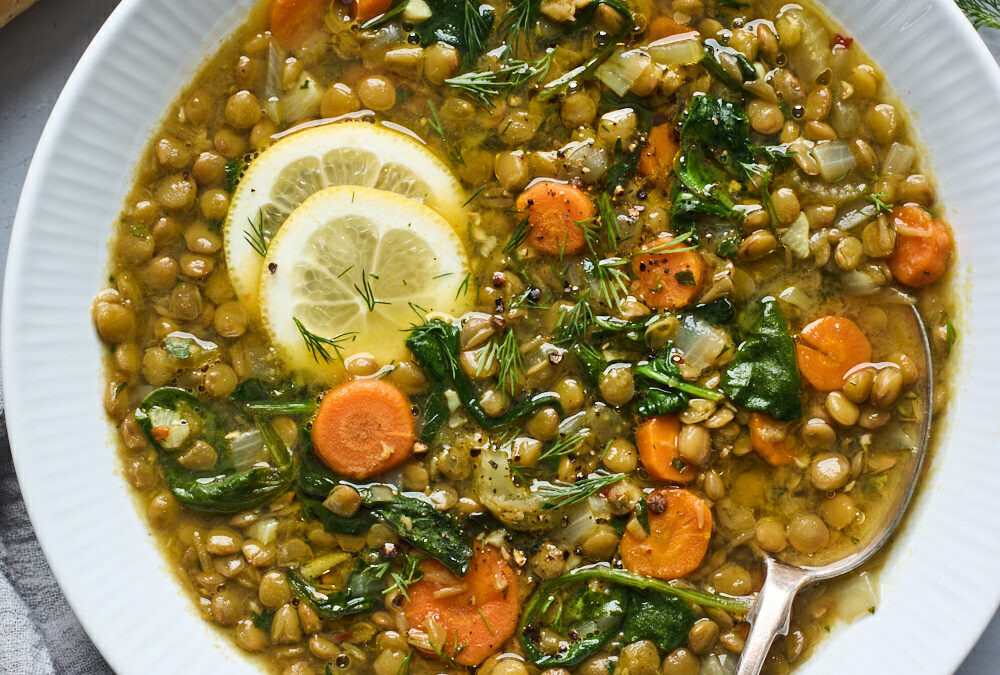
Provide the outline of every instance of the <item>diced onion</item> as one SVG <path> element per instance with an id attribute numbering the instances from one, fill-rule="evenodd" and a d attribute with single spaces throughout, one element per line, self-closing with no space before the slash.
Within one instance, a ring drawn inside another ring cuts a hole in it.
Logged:
<path id="1" fill-rule="evenodd" d="M 300 571 L 305 578 L 315 578 L 327 572 L 352 558 L 351 554 L 343 551 L 334 551 L 319 556 L 301 566 Z"/>
<path id="2" fill-rule="evenodd" d="M 264 460 L 265 447 L 261 433 L 258 428 L 238 434 L 230 443 L 231 455 L 233 466 L 238 471 L 243 471 Z"/>
<path id="3" fill-rule="evenodd" d="M 876 207 L 872 204 L 867 204 L 858 208 L 847 211 L 837 220 L 836 227 L 842 230 L 850 230 L 868 222 L 876 215 L 877 211 Z"/>
<path id="4" fill-rule="evenodd" d="M 800 213 L 797 219 L 781 237 L 782 244 L 792 252 L 797 257 L 801 259 L 807 258 L 810 253 L 809 240 L 810 230 L 808 220 L 804 213 Z"/>
<path id="5" fill-rule="evenodd" d="M 538 493 L 527 487 L 521 487 L 515 484 L 510 474 L 509 461 L 505 453 L 491 450 L 481 452 L 476 468 L 475 479 L 475 488 L 479 501 L 491 511 L 495 517 L 510 528 L 525 531 L 546 529 L 552 525 L 552 513 L 541 510 L 543 499 Z"/>
<path id="6" fill-rule="evenodd" d="M 282 81 L 285 57 L 280 48 L 276 46 L 275 41 L 271 41 L 268 50 L 268 57 L 267 72 L 262 107 L 265 113 L 271 121 L 277 124 L 281 122 L 278 103 L 282 92 Z"/>
<path id="7" fill-rule="evenodd" d="M 700 319 L 690 316 L 683 322 L 675 337 L 675 346 L 682 354 L 686 364 L 696 369 L 703 371 L 713 364 L 729 345 L 729 335 L 724 329 L 715 327 Z"/>
<path id="8" fill-rule="evenodd" d="M 624 51 L 618 50 L 596 69 L 595 76 L 605 85 L 619 96 L 624 96 L 631 88 L 649 65 L 650 61 L 649 55 L 637 50 Z"/>
<path id="9" fill-rule="evenodd" d="M 826 182 L 830 183 L 842 179 L 856 167 L 856 161 L 847 142 L 842 140 L 817 144 L 813 149 L 813 155 L 818 162 L 820 175 Z"/>
<path id="10" fill-rule="evenodd" d="M 779 294 L 778 299 L 785 303 L 789 304 L 801 310 L 807 310 L 812 306 L 813 302 L 807 294 L 804 289 L 799 286 L 790 286 L 784 290 Z"/>
<path id="11" fill-rule="evenodd" d="M 573 141 L 564 146 L 556 155 L 563 158 L 562 165 L 566 168 L 569 175 L 577 176 L 587 183 L 595 183 L 603 179 L 608 169 L 608 156 L 604 149 L 596 144 L 593 139 L 579 141 Z"/>
<path id="12" fill-rule="evenodd" d="M 317 81 L 310 73 L 303 71 L 296 83 L 280 98 L 279 105 L 280 119 L 286 123 L 294 123 L 318 113 L 323 93 L 320 88 Z"/>
<path id="13" fill-rule="evenodd" d="M 879 602 L 879 595 L 874 581 L 868 572 L 863 572 L 851 577 L 839 585 L 835 592 L 837 613 L 844 621 L 850 621 L 869 613 L 873 613 Z"/>
<path id="14" fill-rule="evenodd" d="M 656 63 L 666 66 L 680 66 L 697 64 L 704 56 L 705 52 L 697 31 L 670 36 L 651 42 L 645 49 Z"/>
<path id="15" fill-rule="evenodd" d="M 428 20 L 432 15 L 432 10 L 424 0 L 408 0 L 403 13 L 403 20 L 415 24 Z"/>
<path id="16" fill-rule="evenodd" d="M 845 292 L 852 295 L 871 295 L 878 291 L 879 285 L 868 275 L 862 272 L 856 270 L 843 273 L 840 278 Z"/>
<path id="17" fill-rule="evenodd" d="M 728 655 L 724 654 L 717 655 L 713 654 L 702 659 L 699 675 L 732 675 L 735 673 L 736 659 Z"/>
<path id="18" fill-rule="evenodd" d="M 883 164 L 883 173 L 893 175 L 904 175 L 908 174 L 916 158 L 916 150 L 911 146 L 901 143 L 896 142 L 891 145 Z"/>
<path id="19" fill-rule="evenodd" d="M 273 518 L 265 518 L 256 521 L 247 527 L 246 531 L 249 536 L 261 544 L 266 545 L 271 543 L 275 540 L 279 524 L 277 520 Z"/>

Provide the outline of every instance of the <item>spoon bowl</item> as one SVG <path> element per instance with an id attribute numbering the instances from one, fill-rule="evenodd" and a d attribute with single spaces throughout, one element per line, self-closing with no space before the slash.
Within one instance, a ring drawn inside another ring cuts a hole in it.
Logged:
<path id="1" fill-rule="evenodd" d="M 775 637 L 788 634 L 793 601 L 800 590 L 811 584 L 841 576 L 858 568 L 880 551 L 890 539 L 901 521 L 915 491 L 924 463 L 930 441 L 933 393 L 933 375 L 930 342 L 924 323 L 911 299 L 899 294 L 906 300 L 922 351 L 924 364 L 923 415 L 913 460 L 909 462 L 900 481 L 906 487 L 895 494 L 892 503 L 887 505 L 885 516 L 860 550 L 828 564 L 820 566 L 791 565 L 769 557 L 765 561 L 766 578 L 762 588 L 748 614 L 747 619 L 751 626 L 734 675 L 756 675 L 760 672 Z"/>

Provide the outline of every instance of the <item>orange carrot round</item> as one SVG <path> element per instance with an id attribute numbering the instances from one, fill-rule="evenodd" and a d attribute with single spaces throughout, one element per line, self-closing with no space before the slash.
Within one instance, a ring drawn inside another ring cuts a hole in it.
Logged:
<path id="1" fill-rule="evenodd" d="M 685 242 L 675 242 L 673 235 L 665 235 L 642 246 L 640 251 L 645 252 L 633 257 L 632 262 L 633 273 L 637 279 L 635 291 L 640 299 L 652 308 L 674 310 L 682 308 L 692 303 L 698 295 L 707 273 L 705 264 L 697 251 L 689 250 Z"/>
<path id="2" fill-rule="evenodd" d="M 519 195 L 516 202 L 517 210 L 526 214 L 530 228 L 527 238 L 528 243 L 541 253 L 549 255 L 572 255 L 582 250 L 586 244 L 584 228 L 593 221 L 596 212 L 593 203 L 583 190 L 571 185 L 550 181 L 541 181 L 531 186 Z"/>
<path id="3" fill-rule="evenodd" d="M 362 479 L 379 474 L 397 465 L 409 457 L 416 438 L 412 411 L 406 395 L 395 386 L 382 380 L 354 380 L 329 391 L 323 398 L 313 421 L 311 435 L 316 454 L 333 470 L 343 476 Z"/>
<path id="4" fill-rule="evenodd" d="M 951 235 L 947 227 L 920 207 L 909 205 L 894 208 L 891 217 L 897 236 L 896 248 L 887 261 L 895 280 L 912 287 L 922 287 L 932 283 L 942 276 L 946 269 L 952 245 Z"/>
<path id="5" fill-rule="evenodd" d="M 678 450 L 678 440 L 681 429 L 679 418 L 673 414 L 666 414 L 648 419 L 639 426 L 636 432 L 636 443 L 642 464 L 651 478 L 679 483 L 689 483 L 695 478 L 696 470 L 680 457 Z"/>
<path id="6" fill-rule="evenodd" d="M 797 363 L 802 376 L 818 391 L 834 391 L 842 388 L 844 378 L 848 371 L 859 364 L 870 361 L 872 354 L 871 344 L 858 326 L 851 320 L 841 316 L 827 315 L 807 325 L 800 334 L 796 347 Z"/>
<path id="7" fill-rule="evenodd" d="M 376 17 L 386 12 L 392 3 L 392 0 L 353 0 L 352 5 L 352 14 L 356 21 L 364 22 Z"/>
<path id="8" fill-rule="evenodd" d="M 620 544 L 620 554 L 624 567 L 632 572 L 666 580 L 681 578 L 697 569 L 707 552 L 712 530 L 712 520 L 711 511 L 705 501 L 690 491 L 680 488 L 664 488 L 650 493 L 647 497 L 649 520 L 649 534 L 644 539 L 634 535 L 631 527 L 626 529 Z"/>
<path id="9" fill-rule="evenodd" d="M 513 635 L 520 614 L 521 604 L 516 576 L 497 549 L 478 545 L 465 578 L 455 576 L 436 560 L 424 560 L 419 567 L 424 575 L 407 589 L 408 599 L 404 601 L 403 608 L 410 626 L 429 635 L 432 647 L 426 651 L 430 656 L 438 652 L 462 665 L 475 666 L 485 660 Z"/>
<path id="10" fill-rule="evenodd" d="M 672 169 L 679 147 L 676 137 L 674 125 L 668 123 L 653 127 L 649 133 L 647 144 L 640 156 L 637 168 L 640 175 L 647 177 L 658 183 L 663 183 Z"/>
<path id="11" fill-rule="evenodd" d="M 773 466 L 785 466 L 794 463 L 796 444 L 794 439 L 789 433 L 789 424 L 779 421 L 764 413 L 755 412 L 750 416 L 749 427 L 752 448 L 766 461 Z"/>
<path id="12" fill-rule="evenodd" d="M 270 30 L 281 45 L 288 49 L 294 49 L 300 47 L 313 35 L 323 29 L 323 24 L 324 15 L 329 5 L 329 0 L 273 0 L 270 11 Z"/>
<path id="13" fill-rule="evenodd" d="M 659 16 L 650 23 L 649 28 L 649 39 L 655 41 L 665 37 L 687 33 L 696 31 L 692 26 L 681 24 L 669 17 L 665 16 Z"/>

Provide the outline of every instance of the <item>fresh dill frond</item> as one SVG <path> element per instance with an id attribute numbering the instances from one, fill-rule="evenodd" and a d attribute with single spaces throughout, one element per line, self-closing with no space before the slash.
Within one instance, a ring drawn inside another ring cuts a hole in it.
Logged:
<path id="1" fill-rule="evenodd" d="M 610 196 L 606 192 L 598 193 L 596 200 L 598 213 L 597 219 L 599 224 L 605 235 L 605 242 L 609 250 L 616 250 L 618 247 L 619 239 L 621 235 L 617 217 L 613 209 Z"/>
<path id="2" fill-rule="evenodd" d="M 468 49 L 466 60 L 470 64 L 475 63 L 486 50 L 486 40 L 489 34 L 490 26 L 480 9 L 480 4 L 471 0 L 465 0 L 464 9 L 463 36 Z"/>
<path id="3" fill-rule="evenodd" d="M 621 268 L 629 262 L 626 258 L 613 257 L 595 262 L 591 261 L 592 268 L 591 273 L 597 282 L 600 299 L 614 312 L 620 312 L 622 302 L 628 295 L 628 285 L 629 277 Z"/>
<path id="4" fill-rule="evenodd" d="M 516 251 L 526 240 L 531 230 L 527 216 L 519 213 L 515 213 L 520 216 L 501 252 L 513 255 Z"/>
<path id="5" fill-rule="evenodd" d="M 536 0 L 512 0 L 510 6 L 503 16 L 500 24 L 503 31 L 503 40 L 512 54 L 517 54 L 523 44 L 529 51 L 531 50 L 530 33 L 539 20 L 540 3 Z"/>
<path id="6" fill-rule="evenodd" d="M 893 207 L 888 201 L 888 196 L 884 193 L 874 193 L 872 194 L 866 195 L 866 199 L 874 205 L 877 213 L 892 213 Z"/>
<path id="7" fill-rule="evenodd" d="M 410 599 L 407 590 L 409 586 L 422 578 L 423 574 L 419 567 L 419 560 L 416 556 L 406 555 L 403 560 L 403 565 L 401 571 L 394 571 L 389 574 L 393 582 L 382 593 L 387 594 L 397 589 L 408 602 Z"/>
<path id="8" fill-rule="evenodd" d="M 497 70 L 469 72 L 447 79 L 445 83 L 461 91 L 489 109 L 495 108 L 492 99 L 526 84 L 534 79 L 544 79 L 550 68 L 556 48 L 537 59 L 532 61 L 513 59 L 506 60 Z"/>
<path id="9" fill-rule="evenodd" d="M 676 236 L 668 242 L 663 244 L 659 244 L 648 249 L 640 251 L 637 255 L 652 255 L 662 253 L 676 253 L 695 250 L 701 247 L 697 243 L 682 247 L 677 246 L 689 240 L 695 235 L 693 230 Z"/>
<path id="10" fill-rule="evenodd" d="M 344 343 L 352 342 L 356 339 L 357 332 L 347 332 L 328 338 L 317 335 L 309 331 L 298 318 L 292 318 L 312 357 L 318 363 L 321 359 L 327 364 L 333 359 L 326 347 L 333 348 L 337 359 L 343 362 L 343 356 L 342 352 Z"/>
<path id="11" fill-rule="evenodd" d="M 543 487 L 539 492 L 545 499 L 542 506 L 543 510 L 556 510 L 575 506 L 584 502 L 591 496 L 607 488 L 625 478 L 627 474 L 619 473 L 610 473 L 604 470 L 598 470 L 595 474 L 576 483 L 569 483 L 562 481 L 557 481 L 551 486 Z"/>
<path id="12" fill-rule="evenodd" d="M 502 339 L 494 337 L 477 357 L 477 373 L 481 374 L 496 365 L 497 378 L 498 384 L 503 394 L 513 394 L 523 377 L 523 361 L 521 351 L 512 330 L 508 330 Z"/>
<path id="13" fill-rule="evenodd" d="M 559 316 L 554 331 L 556 337 L 553 343 L 559 345 L 573 343 L 586 335 L 594 321 L 594 315 L 589 302 L 582 298 L 569 307 L 563 306 L 559 308 Z"/>
<path id="14" fill-rule="evenodd" d="M 373 311 L 378 304 L 387 305 L 391 303 L 379 300 L 375 297 L 373 288 L 368 278 L 379 279 L 376 275 L 368 273 L 362 269 L 360 288 L 357 284 L 352 285 L 361 297 L 369 312 Z"/>
<path id="15" fill-rule="evenodd" d="M 481 608 L 476 604 L 476 609 L 486 626 L 491 635 L 495 635 L 496 634 L 494 630 Z"/>
<path id="16" fill-rule="evenodd" d="M 467 294 L 471 277 L 471 273 L 467 273 L 465 276 L 456 293 L 455 300 Z"/>
<path id="17" fill-rule="evenodd" d="M 547 460 L 563 457 L 577 451 L 580 446 L 590 435 L 590 428 L 582 428 L 575 431 L 561 435 L 547 448 L 542 452 L 539 458 L 539 462 L 543 462 Z"/>
<path id="18" fill-rule="evenodd" d="M 409 674 L 413 653 L 413 649 L 410 649 L 397 670 L 396 675 L 407 675 Z"/>
<path id="19" fill-rule="evenodd" d="M 252 219 L 248 218 L 248 222 L 251 229 L 244 231 L 244 237 L 247 242 L 262 258 L 266 256 L 269 244 L 263 225 L 263 212 L 259 210 L 256 224 Z"/>
<path id="20" fill-rule="evenodd" d="M 996 0 L 956 0 L 956 4 L 966 15 L 972 24 L 974 28 L 979 29 L 984 27 L 1000 29 L 1000 3 Z"/>
<path id="21" fill-rule="evenodd" d="M 431 117 L 428 121 L 430 128 L 439 136 L 440 136 L 443 142 L 447 143 L 447 138 L 436 109 L 433 102 L 428 97 L 427 103 L 431 113 Z"/>

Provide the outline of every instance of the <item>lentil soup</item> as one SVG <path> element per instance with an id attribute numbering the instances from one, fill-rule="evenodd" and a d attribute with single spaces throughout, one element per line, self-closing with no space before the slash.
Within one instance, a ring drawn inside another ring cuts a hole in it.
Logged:
<path id="1" fill-rule="evenodd" d="M 124 471 L 198 611 L 271 673 L 687 674 L 731 672 L 749 629 L 745 620 L 769 556 L 794 564 L 821 565 L 864 547 L 914 458 L 928 376 L 909 307 L 915 304 L 933 336 L 934 413 L 947 404 L 946 366 L 952 344 L 951 233 L 909 121 L 877 67 L 812 4 L 683 0 L 507 0 L 480 4 L 447 0 L 274 0 L 260 3 L 168 112 L 142 160 L 111 248 L 110 283 L 94 300 L 94 326 L 109 348 L 105 409 L 118 426 Z M 868 571 L 841 583 L 810 588 L 797 602 L 791 632 L 773 646 L 766 672 L 783 673 L 802 661 L 834 620 L 874 611 L 878 598 Z"/>

